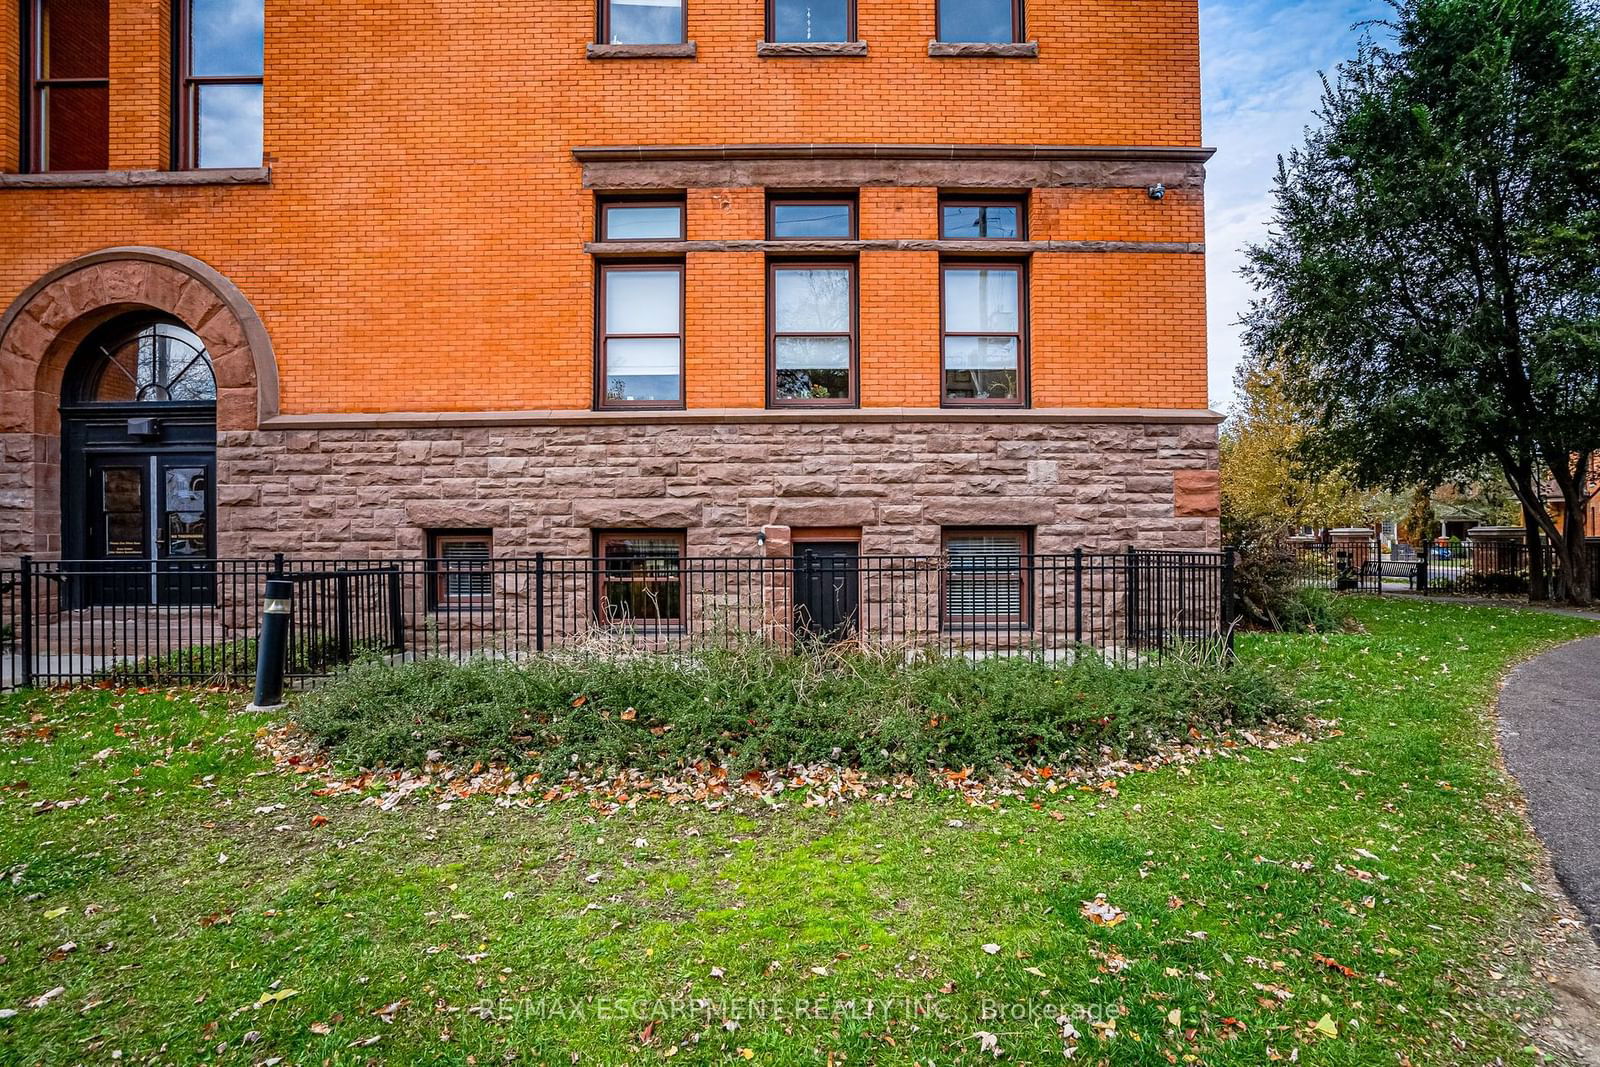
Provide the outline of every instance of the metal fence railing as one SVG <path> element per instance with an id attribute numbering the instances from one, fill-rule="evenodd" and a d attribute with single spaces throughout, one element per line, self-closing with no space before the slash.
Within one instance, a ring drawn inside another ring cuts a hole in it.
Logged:
<path id="1" fill-rule="evenodd" d="M 363 654 L 415 657 L 526 656 L 600 641 L 647 650 L 681 650 L 753 638 L 789 645 L 807 641 L 939 651 L 947 654 L 1061 656 L 1088 645 L 1110 658 L 1133 660 L 1194 642 L 1231 643 L 1233 552 L 1132 550 L 993 555 L 728 557 L 551 557 L 356 559 L 267 558 L 196 561 L 72 561 L 23 559 L 17 569 L 0 571 L 0 689 L 93 682 L 246 683 L 254 674 L 262 592 L 269 575 L 294 583 L 286 672 L 291 681 L 319 677 Z"/>
<path id="2" fill-rule="evenodd" d="M 1529 550 L 1525 541 L 1494 539 L 1449 539 L 1418 547 L 1399 542 L 1385 543 L 1375 538 L 1365 541 L 1291 542 L 1297 576 L 1303 585 L 1321 588 L 1379 593 L 1409 591 L 1437 595 L 1523 595 L 1529 591 Z M 1564 597 L 1563 576 L 1554 550 L 1547 545 L 1545 558 L 1552 596 Z M 1590 539 L 1587 544 L 1592 595 L 1600 595 L 1600 539 Z"/>

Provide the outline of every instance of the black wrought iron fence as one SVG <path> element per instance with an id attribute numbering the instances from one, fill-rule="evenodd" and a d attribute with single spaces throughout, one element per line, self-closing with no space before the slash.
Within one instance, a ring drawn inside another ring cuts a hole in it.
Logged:
<path id="1" fill-rule="evenodd" d="M 1410 591 L 1438 595 L 1521 595 L 1529 591 L 1529 552 L 1526 541 L 1500 538 L 1447 539 L 1416 547 L 1400 542 L 1385 543 L 1374 537 L 1367 541 L 1291 542 L 1297 574 L 1303 585 L 1328 589 L 1374 592 Z M 1565 597 L 1564 577 L 1552 546 L 1547 546 L 1545 556 L 1552 597 Z M 1600 538 L 1587 541 L 1592 596 L 1600 596 Z"/>
<path id="2" fill-rule="evenodd" d="M 0 688 L 94 682 L 243 684 L 253 676 L 262 591 L 268 575 L 290 578 L 295 592 L 287 660 L 290 679 L 316 678 L 362 654 L 464 658 L 481 655 L 512 658 L 595 643 L 654 650 L 683 650 L 755 637 L 787 646 L 803 642 L 844 643 L 970 655 L 1064 656 L 1087 645 L 1120 660 L 1160 654 L 1186 642 L 1231 643 L 1232 552 L 1128 550 L 1120 552 L 922 556 L 666 557 L 628 558 L 531 556 L 484 559 L 237 559 L 191 564 L 179 582 L 151 561 L 35 561 L 0 573 L 0 627 L 9 626 L 0 663 Z"/>

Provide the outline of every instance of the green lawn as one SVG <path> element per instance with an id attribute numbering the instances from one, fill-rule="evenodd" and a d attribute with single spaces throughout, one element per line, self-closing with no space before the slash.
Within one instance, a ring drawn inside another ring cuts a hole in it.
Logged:
<path id="1" fill-rule="evenodd" d="M 253 754 L 258 719 L 237 713 L 238 697 L 190 692 L 30 694 L 0 700 L 0 1010 L 0 1059 L 7 1063 L 123 1062 L 340 1063 L 980 1063 L 990 1034 L 1010 1063 L 1060 1064 L 1072 1044 L 1076 1062 L 1258 1064 L 1280 1057 L 1310 1064 L 1538 1062 L 1511 1016 L 1539 1009 L 1518 944 L 1540 900 L 1527 891 L 1532 843 L 1496 764 L 1486 710 L 1508 665 L 1556 641 L 1600 630 L 1577 618 L 1445 604 L 1351 600 L 1368 633 L 1321 637 L 1243 637 L 1240 654 L 1279 663 L 1342 736 L 1127 778 L 1116 796 L 1071 792 L 977 809 L 937 790 L 892 805 L 713 812 L 656 805 L 602 819 L 579 801 L 541 811 L 496 809 L 486 798 L 382 813 L 351 798 L 320 798 Z M 1089 923 L 1080 908 L 1099 893 L 1128 916 L 1113 927 Z M 81 805 L 35 812 L 41 802 L 80 799 Z M 1062 1013 L 1081 1036 L 1063 1041 Z"/>

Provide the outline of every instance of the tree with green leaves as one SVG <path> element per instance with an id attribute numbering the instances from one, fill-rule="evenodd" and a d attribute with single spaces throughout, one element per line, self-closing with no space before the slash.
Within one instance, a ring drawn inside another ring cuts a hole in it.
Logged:
<path id="1" fill-rule="evenodd" d="M 1295 454 L 1309 427 L 1286 396 L 1281 372 L 1252 357 L 1243 363 L 1236 374 L 1236 400 L 1219 437 L 1224 540 L 1236 544 L 1245 530 L 1262 531 L 1278 536 L 1301 527 L 1321 529 L 1367 523 L 1370 510 L 1364 496 L 1342 472 L 1308 472 Z"/>
<path id="2" fill-rule="evenodd" d="M 1281 374 L 1288 395 L 1314 422 L 1299 451 L 1314 468 L 1348 470 L 1362 485 L 1391 488 L 1469 481 L 1497 469 L 1519 502 L 1528 533 L 1534 597 L 1547 596 L 1543 545 L 1553 543 L 1565 596 L 1577 603 L 1589 600 L 1590 578 L 1579 523 L 1560 530 L 1545 502 L 1546 492 L 1561 500 L 1568 515 L 1581 514 L 1591 492 L 1584 475 L 1600 445 L 1600 13 L 1592 0 L 1393 0 L 1393 17 L 1370 27 L 1354 58 L 1324 82 L 1323 103 L 1303 145 L 1279 161 L 1271 238 L 1249 250 L 1248 274 L 1259 293 L 1245 319 L 1250 348 Z"/>

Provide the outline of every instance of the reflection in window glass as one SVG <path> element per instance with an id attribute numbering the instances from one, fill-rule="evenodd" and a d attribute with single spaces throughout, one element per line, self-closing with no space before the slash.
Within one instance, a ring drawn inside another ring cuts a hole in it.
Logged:
<path id="1" fill-rule="evenodd" d="M 846 42 L 854 39 L 853 29 L 849 25 L 849 0 L 771 0 L 771 40 L 775 42 Z"/>
<path id="2" fill-rule="evenodd" d="M 187 67 L 184 73 L 185 157 L 189 166 L 204 168 L 257 168 L 263 161 L 264 0 L 187 0 Z"/>
<path id="3" fill-rule="evenodd" d="M 1021 344 L 1021 269 L 1017 266 L 945 266 L 944 271 L 944 338 L 943 343 L 944 393 L 946 401 L 1017 403 L 1020 397 Z"/>
<path id="4" fill-rule="evenodd" d="M 682 0 L 607 0 L 607 44 L 675 44 L 684 42 L 684 30 Z"/>
<path id="5" fill-rule="evenodd" d="M 674 240 L 683 238 L 683 209 L 682 205 L 660 204 L 635 205 L 625 204 L 610 204 L 603 207 L 603 240 Z"/>
<path id="6" fill-rule="evenodd" d="M 599 606 L 602 620 L 627 625 L 656 625 L 683 622 L 683 601 L 680 563 L 684 544 L 683 534 L 640 531 L 636 533 L 600 535 L 598 547 L 604 573 Z"/>
<path id="7" fill-rule="evenodd" d="M 37 0 L 32 12 L 36 29 L 28 44 L 25 73 L 30 97 L 31 148 L 29 165 L 43 171 L 98 171 L 109 167 L 109 0 Z"/>
<path id="8" fill-rule="evenodd" d="M 678 267 L 627 268 L 614 266 L 605 268 L 602 275 L 601 342 L 602 406 L 674 406 L 681 403 L 682 305 L 682 270 Z"/>
<path id="9" fill-rule="evenodd" d="M 853 234 L 852 217 L 852 204 L 847 201 L 837 202 L 810 201 L 771 204 L 771 239 L 851 238 Z"/>
<path id="10" fill-rule="evenodd" d="M 948 239 L 1016 239 L 1020 237 L 1020 209 L 1018 205 L 980 204 L 947 204 L 941 207 L 941 237 Z"/>
<path id="11" fill-rule="evenodd" d="M 780 265 L 772 268 L 772 324 L 773 392 L 776 403 L 847 402 L 853 397 L 851 377 L 852 357 L 853 269 L 849 266 Z"/>
<path id="12" fill-rule="evenodd" d="M 200 338 L 185 327 L 163 323 L 142 327 L 105 349 L 106 356 L 89 399 L 98 403 L 208 402 L 216 400 L 216 387 L 209 357 Z"/>
<path id="13" fill-rule="evenodd" d="M 1020 0 L 938 0 L 938 40 L 945 42 L 968 43 L 976 42 L 1003 43 L 1017 41 L 1014 4 Z"/>

